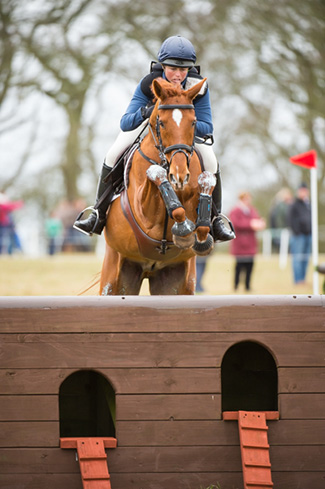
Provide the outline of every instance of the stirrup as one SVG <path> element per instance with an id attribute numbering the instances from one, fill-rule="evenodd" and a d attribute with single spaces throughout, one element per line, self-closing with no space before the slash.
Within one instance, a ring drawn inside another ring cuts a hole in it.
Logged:
<path id="1" fill-rule="evenodd" d="M 235 230 L 231 221 L 227 216 L 221 213 L 217 214 L 222 217 L 222 218 L 226 220 L 230 228 L 230 229 L 234 234 L 236 237 Z"/>
<path id="2" fill-rule="evenodd" d="M 231 232 L 233 232 L 234 236 L 232 239 L 235 239 L 236 237 L 236 235 L 235 230 L 231 221 L 227 216 L 220 212 L 217 216 L 215 216 L 211 223 L 211 225 L 212 225 L 215 218 L 220 217 L 224 220 L 225 220 L 229 227 Z M 215 242 L 219 242 L 221 243 L 226 241 L 221 240 L 216 240 Z"/>
<path id="3" fill-rule="evenodd" d="M 89 232 L 85 231 L 74 224 L 73 227 L 75 229 L 84 234 L 88 236 L 92 236 L 93 235 L 93 231 L 96 227 L 99 222 L 99 211 L 92 206 L 89 206 L 80 212 L 75 221 L 75 222 L 79 221 L 86 211 L 91 210 L 93 214 L 94 212 L 96 215 L 96 220 L 94 225 L 91 231 Z"/>

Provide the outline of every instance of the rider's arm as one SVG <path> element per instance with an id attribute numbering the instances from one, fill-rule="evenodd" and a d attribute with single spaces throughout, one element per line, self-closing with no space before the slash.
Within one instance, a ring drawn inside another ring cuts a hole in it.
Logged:
<path id="1" fill-rule="evenodd" d="M 205 135 L 213 133 L 213 127 L 211 107 L 210 101 L 209 90 L 207 90 L 205 94 L 197 99 L 194 99 L 194 103 L 196 116 L 197 120 L 196 129 L 196 135 L 200 137 L 204 137 Z"/>
<path id="2" fill-rule="evenodd" d="M 135 129 L 142 123 L 144 119 L 141 113 L 141 108 L 146 106 L 150 100 L 142 91 L 140 86 L 142 82 L 140 82 L 135 91 L 128 107 L 125 113 L 122 117 L 120 122 L 120 126 L 121 130 L 125 132 L 130 131 Z"/>

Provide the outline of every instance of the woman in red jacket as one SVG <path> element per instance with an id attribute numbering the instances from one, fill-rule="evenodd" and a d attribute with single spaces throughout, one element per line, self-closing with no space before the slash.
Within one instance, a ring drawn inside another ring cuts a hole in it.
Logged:
<path id="1" fill-rule="evenodd" d="M 265 229 L 265 220 L 260 217 L 257 211 L 251 204 L 252 199 L 249 192 L 241 192 L 239 195 L 239 200 L 237 204 L 230 213 L 230 218 L 234 227 L 237 238 L 230 243 L 230 253 L 235 256 L 236 260 L 235 270 L 234 285 L 235 290 L 237 290 L 242 272 L 245 274 L 245 285 L 246 291 L 250 291 L 250 283 L 254 262 L 254 257 L 257 252 L 257 244 L 256 231 Z"/>

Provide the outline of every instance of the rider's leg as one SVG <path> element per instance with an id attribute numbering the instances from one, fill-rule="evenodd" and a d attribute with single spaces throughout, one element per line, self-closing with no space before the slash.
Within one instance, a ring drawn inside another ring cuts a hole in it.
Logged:
<path id="1" fill-rule="evenodd" d="M 74 228 L 80 231 L 90 235 L 94 233 L 100 235 L 105 225 L 106 221 L 106 212 L 110 203 L 112 196 L 113 191 L 108 193 L 106 198 L 101 202 L 100 201 L 101 197 L 108 187 L 112 187 L 112 184 L 110 180 L 108 182 L 107 180 L 111 172 L 112 168 L 106 165 L 104 161 L 99 178 L 97 187 L 96 202 L 95 206 L 97 209 L 97 213 L 94 209 L 91 213 L 86 219 L 80 219 L 81 215 L 80 214 L 74 224 Z"/>
<path id="2" fill-rule="evenodd" d="M 100 235 L 106 223 L 106 213 L 114 195 L 114 193 L 111 179 L 108 178 L 111 171 L 115 163 L 124 152 L 135 140 L 144 128 L 145 122 L 139 126 L 139 127 L 132 131 L 125 132 L 121 131 L 106 155 L 101 171 L 98 182 L 95 208 L 97 209 L 97 212 L 93 210 L 87 219 L 80 220 L 80 215 L 74 223 L 74 227 L 84 233 L 92 235 L 94 233 Z M 105 191 L 107 193 L 106 197 L 101 199 Z"/>
<path id="3" fill-rule="evenodd" d="M 228 219 L 227 219 L 230 224 L 231 229 L 226 226 L 221 216 L 222 191 L 220 171 L 218 167 L 218 162 L 211 146 L 200 144 L 197 148 L 202 157 L 205 170 L 209 171 L 215 175 L 216 179 L 216 185 L 212 194 L 212 234 L 215 241 L 228 241 L 235 238 L 235 234 L 232 225 Z"/>

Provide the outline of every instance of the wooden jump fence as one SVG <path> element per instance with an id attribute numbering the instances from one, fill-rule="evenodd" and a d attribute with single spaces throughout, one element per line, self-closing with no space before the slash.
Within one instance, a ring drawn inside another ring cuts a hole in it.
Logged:
<path id="1" fill-rule="evenodd" d="M 237 420 L 223 420 L 240 410 L 279 412 L 279 419 L 267 421 L 274 489 L 324 489 L 325 483 L 325 296 L 204 296 L 186 297 L 157 296 L 153 297 L 64 297 L 0 298 L 0 489 L 81 489 L 82 485 L 76 451 L 60 448 L 60 437 L 81 436 L 115 436 L 118 447 L 106 449 L 112 489 L 199 489 L 218 484 L 221 489 L 244 489 Z"/>

